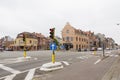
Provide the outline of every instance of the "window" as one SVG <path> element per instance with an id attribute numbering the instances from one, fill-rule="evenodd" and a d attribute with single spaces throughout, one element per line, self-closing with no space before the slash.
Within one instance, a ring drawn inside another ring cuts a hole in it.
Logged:
<path id="1" fill-rule="evenodd" d="M 30 45 L 32 43 L 31 39 L 30 41 Z"/>
<path id="2" fill-rule="evenodd" d="M 69 41 L 69 37 L 66 37 L 66 41 Z"/>
<path id="3" fill-rule="evenodd" d="M 78 37 L 76 37 L 76 41 L 78 41 Z"/>
<path id="4" fill-rule="evenodd" d="M 19 40 L 19 44 L 23 44 L 24 43 L 23 40 Z"/>
<path id="5" fill-rule="evenodd" d="M 78 50 L 78 45 L 76 45 L 76 50 Z"/>
<path id="6" fill-rule="evenodd" d="M 64 38 L 63 36 L 63 41 L 65 41 Z"/>
<path id="7" fill-rule="evenodd" d="M 79 45 L 79 48 L 81 48 L 81 45 Z"/>
<path id="8" fill-rule="evenodd" d="M 66 33 L 69 33 L 69 30 L 66 30 Z"/>

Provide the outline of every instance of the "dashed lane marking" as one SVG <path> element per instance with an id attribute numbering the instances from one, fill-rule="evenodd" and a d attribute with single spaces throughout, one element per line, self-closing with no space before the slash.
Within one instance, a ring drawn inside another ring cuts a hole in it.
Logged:
<path id="1" fill-rule="evenodd" d="M 101 60 L 102 59 L 98 59 L 94 64 L 96 64 L 100 62 Z"/>

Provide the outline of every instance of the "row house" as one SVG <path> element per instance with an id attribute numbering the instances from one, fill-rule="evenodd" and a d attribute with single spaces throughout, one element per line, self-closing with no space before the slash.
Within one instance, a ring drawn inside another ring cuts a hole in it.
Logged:
<path id="1" fill-rule="evenodd" d="M 92 48 L 96 48 L 96 49 L 100 47 L 102 48 L 104 45 L 104 48 L 108 48 L 110 49 L 114 48 L 115 42 L 112 38 L 106 38 L 104 34 L 99 33 L 95 35 L 94 32 L 88 31 L 83 31 L 79 29 L 74 29 L 76 28 L 72 27 L 68 22 L 64 27 L 62 31 L 62 43 L 65 47 L 67 49 L 72 49 L 77 50 L 82 49 L 86 50 L 85 49 L 91 50 Z"/>

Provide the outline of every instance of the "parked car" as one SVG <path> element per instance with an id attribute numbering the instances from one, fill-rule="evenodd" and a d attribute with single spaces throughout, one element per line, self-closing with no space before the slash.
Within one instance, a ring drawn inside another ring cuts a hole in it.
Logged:
<path id="1" fill-rule="evenodd" d="M 3 48 L 0 48 L 1 53 L 3 50 Z"/>
<path id="2" fill-rule="evenodd" d="M 106 48 L 106 50 L 110 50 L 110 48 Z"/>
<path id="3" fill-rule="evenodd" d="M 102 51 L 102 48 L 100 47 L 96 49 L 99 51 Z"/>
<path id="4" fill-rule="evenodd" d="M 92 51 L 96 50 L 95 49 L 95 47 L 93 47 L 89 50 Z"/>
<path id="5" fill-rule="evenodd" d="M 5 50 L 7 51 L 13 51 L 13 49 L 9 48 L 7 49 Z"/>
<path id="6" fill-rule="evenodd" d="M 98 49 L 94 47 L 93 47 L 89 50 L 92 51 L 96 51 Z"/>

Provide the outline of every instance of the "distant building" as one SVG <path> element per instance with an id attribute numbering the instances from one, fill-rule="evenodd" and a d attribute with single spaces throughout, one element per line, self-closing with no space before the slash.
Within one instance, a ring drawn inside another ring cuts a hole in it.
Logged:
<path id="1" fill-rule="evenodd" d="M 40 33 L 37 33 L 33 32 L 35 33 L 31 33 L 36 36 L 38 41 L 37 48 L 39 50 L 44 49 L 44 50 L 48 49 L 49 45 L 49 39 Z"/>
<path id="2" fill-rule="evenodd" d="M 98 33 L 97 35 L 96 33 L 97 46 L 98 47 L 103 47 L 104 44 L 104 48 L 111 49 L 113 49 L 115 46 L 115 41 L 111 38 L 108 37 L 107 39 L 104 34 Z"/>
<path id="3" fill-rule="evenodd" d="M 114 40 L 113 39 L 108 37 L 107 39 L 106 37 L 106 48 L 113 49 L 115 48 L 115 44 L 116 44 Z"/>
<path id="4" fill-rule="evenodd" d="M 14 43 L 14 39 L 9 36 L 4 36 L 6 37 L 2 37 L 0 40 L 0 47 L 4 48 L 4 50 L 6 50 L 10 49 L 12 44 Z"/>

